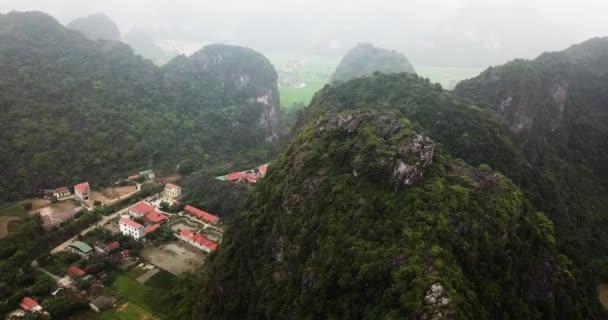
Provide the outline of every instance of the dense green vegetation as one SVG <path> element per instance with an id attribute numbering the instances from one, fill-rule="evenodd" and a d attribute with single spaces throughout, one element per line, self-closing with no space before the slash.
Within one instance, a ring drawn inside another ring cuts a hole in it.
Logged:
<path id="1" fill-rule="evenodd" d="M 205 210 L 219 216 L 223 221 L 229 220 L 240 212 L 243 208 L 248 188 L 246 185 L 219 180 L 213 177 L 197 172 L 188 177 L 181 182 L 181 186 L 184 191 L 182 198 L 182 205 L 188 204 Z"/>
<path id="2" fill-rule="evenodd" d="M 241 319 L 280 318 L 316 319 L 321 318 L 383 319 L 412 318 L 430 319 L 439 316 L 458 319 L 482 319 L 599 318 L 599 307 L 593 293 L 578 287 L 579 270 L 557 250 L 552 222 L 530 206 L 518 188 L 507 178 L 484 165 L 476 169 L 450 157 L 440 145 L 433 148 L 399 112 L 362 109 L 315 117 L 303 126 L 282 155 L 274 162 L 266 178 L 253 189 L 244 213 L 235 218 L 218 251 L 212 255 L 205 271 L 204 289 L 194 313 L 195 318 L 237 318 Z M 396 178 L 403 171 L 417 173 L 404 181 Z M 434 162 L 428 166 L 429 153 Z"/>
<path id="3" fill-rule="evenodd" d="M 2 137 L 0 147 L 4 152 L 0 156 L 0 198 L 7 199 L 36 194 L 45 189 L 89 180 L 93 186 L 113 183 L 117 179 L 150 166 L 157 171 L 172 172 L 177 164 L 188 159 L 198 167 L 252 158 L 251 163 L 258 163 L 272 152 L 273 145 L 266 142 L 277 140 L 279 119 L 276 73 L 270 64 L 261 54 L 246 48 L 218 45 L 205 47 L 190 58 L 178 57 L 161 69 L 137 56 L 124 44 L 108 41 L 93 42 L 77 32 L 65 28 L 52 18 L 41 13 L 12 13 L 0 16 L 0 54 L 5 62 L 0 78 L 0 88 L 3 92 L 0 102 Z"/>
<path id="4" fill-rule="evenodd" d="M 375 47 L 370 44 L 359 44 L 348 52 L 342 59 L 338 65 L 331 79 L 333 81 L 345 81 L 379 72 L 388 74 L 405 72 L 408 73 L 415 73 L 414 68 L 403 54 L 393 51 Z"/>

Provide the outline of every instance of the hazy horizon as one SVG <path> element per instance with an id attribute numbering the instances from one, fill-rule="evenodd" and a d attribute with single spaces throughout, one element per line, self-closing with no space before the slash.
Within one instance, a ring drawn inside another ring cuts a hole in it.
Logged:
<path id="1" fill-rule="evenodd" d="M 138 0 L 123 2 L 113 0 L 101 2 L 89 0 L 82 1 L 72 0 L 45 1 L 39 0 L 0 0 L 0 12 L 36 10 L 50 14 L 65 25 L 73 19 L 96 13 L 105 13 L 119 26 L 123 40 L 136 35 L 157 42 L 178 42 L 181 50 L 188 50 L 204 43 L 225 43 L 247 46 L 267 54 L 282 52 L 293 54 L 316 54 L 338 56 L 357 43 L 370 42 L 378 46 L 403 52 L 415 65 L 465 67 L 469 66 L 482 67 L 502 63 L 515 58 L 532 58 L 546 51 L 560 50 L 593 37 L 608 36 L 608 20 L 604 19 L 603 13 L 608 11 L 608 2 L 585 0 L 576 2 L 539 0 L 525 1 L 442 0 L 397 2 L 393 1 L 334 1 L 330 3 L 316 0 L 300 1 L 248 1 L 236 0 L 220 3 L 208 1 L 160 0 L 148 1 Z"/>

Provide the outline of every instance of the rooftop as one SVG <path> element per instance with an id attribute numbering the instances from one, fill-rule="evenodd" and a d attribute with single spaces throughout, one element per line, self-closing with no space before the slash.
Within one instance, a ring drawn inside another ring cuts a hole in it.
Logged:
<path id="1" fill-rule="evenodd" d="M 20 305 L 21 308 L 27 311 L 27 310 L 36 309 L 34 308 L 40 305 L 33 299 L 29 297 L 24 297 L 21 302 Z"/>
<path id="2" fill-rule="evenodd" d="M 166 183 L 165 186 L 165 188 L 177 189 L 181 188 L 180 187 L 174 184 L 170 183 Z"/>
<path id="3" fill-rule="evenodd" d="M 84 277 L 86 274 L 86 272 L 80 268 L 72 265 L 73 266 L 68 267 L 67 272 L 70 276 L 75 277 Z"/>
<path id="4" fill-rule="evenodd" d="M 214 242 L 206 238 L 202 235 L 197 233 L 193 233 L 193 232 L 187 229 L 183 229 L 180 231 L 180 235 L 184 236 L 192 241 L 197 243 L 210 249 L 210 250 L 214 250 L 217 248 L 217 244 Z"/>
<path id="5" fill-rule="evenodd" d="M 79 241 L 74 241 L 68 246 L 75 248 L 80 251 L 84 253 L 87 253 L 92 251 L 93 249 L 87 244 L 83 242 Z"/>
<path id="6" fill-rule="evenodd" d="M 150 205 L 142 201 L 141 201 L 136 204 L 130 207 L 129 210 L 139 214 L 144 214 L 154 210 L 154 208 Z"/>
<path id="7" fill-rule="evenodd" d="M 67 192 L 70 190 L 65 186 L 61 186 L 63 187 L 59 187 L 55 189 L 55 193 L 56 192 L 60 193 Z"/>
<path id="8" fill-rule="evenodd" d="M 145 216 L 145 219 L 151 222 L 156 223 L 163 221 L 167 219 L 167 216 L 155 210 L 154 210 L 150 212 Z"/>
<path id="9" fill-rule="evenodd" d="M 203 220 L 204 220 L 208 221 L 212 223 L 216 223 L 219 219 L 218 217 L 210 213 L 204 211 L 200 209 L 194 207 L 190 205 L 186 205 L 184 209 L 189 212 Z"/>
<path id="10" fill-rule="evenodd" d="M 142 225 L 128 218 L 121 218 L 120 221 L 120 223 L 128 225 L 134 228 L 138 229 L 143 227 Z"/>
<path id="11" fill-rule="evenodd" d="M 88 192 L 90 189 L 89 184 L 88 182 L 85 182 L 78 184 L 74 186 L 75 191 L 77 191 L 81 193 Z"/>
<path id="12" fill-rule="evenodd" d="M 153 232 L 159 228 L 160 226 L 160 224 L 156 223 L 158 224 L 154 224 L 148 227 L 144 230 L 145 234 L 147 234 Z"/>

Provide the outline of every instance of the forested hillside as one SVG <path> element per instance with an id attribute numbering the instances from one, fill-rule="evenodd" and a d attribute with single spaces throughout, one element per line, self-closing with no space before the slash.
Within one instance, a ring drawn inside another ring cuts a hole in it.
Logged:
<path id="1" fill-rule="evenodd" d="M 375 47 L 371 44 L 359 44 L 347 52 L 336 68 L 332 77 L 332 81 L 345 81 L 364 76 L 371 75 L 376 72 L 384 73 L 388 74 L 405 72 L 410 73 L 416 73 L 406 56 L 395 51 Z"/>
<path id="2" fill-rule="evenodd" d="M 264 57 L 252 50 L 229 46 L 216 46 L 205 48 L 194 56 L 203 56 L 211 51 L 216 59 L 211 69 L 191 67 L 188 74 L 177 77 L 173 66 L 180 63 L 182 56 L 162 69 L 134 54 L 128 46 L 115 41 L 91 41 L 81 34 L 63 27 L 51 17 L 41 13 L 13 13 L 0 16 L 0 91 L 1 133 L 0 147 L 3 151 L 0 155 L 0 200 L 35 194 L 44 189 L 88 180 L 94 185 L 111 183 L 114 179 L 146 167 L 170 171 L 183 160 L 192 160 L 199 165 L 229 164 L 248 159 L 257 163 L 266 159 L 273 145 L 269 142 L 274 135 L 275 113 L 269 112 L 269 101 L 260 98 L 259 92 L 276 98 L 276 73 Z M 256 85 L 257 92 L 226 85 L 227 79 L 243 78 Z M 278 113 L 279 104 L 277 99 L 272 101 L 272 111 Z M 239 68 L 222 62 L 240 60 Z"/>
<path id="3" fill-rule="evenodd" d="M 244 213 L 236 217 L 217 253 L 212 255 L 205 271 L 204 288 L 194 314 L 195 319 L 314 319 L 325 318 L 348 319 L 599 319 L 600 315 L 594 291 L 579 287 L 581 273 L 556 247 L 552 223 L 542 213 L 534 211 L 518 188 L 507 178 L 484 165 L 474 168 L 449 156 L 444 148 L 403 117 L 400 111 L 362 108 L 338 108 L 333 112 L 314 116 L 304 125 L 282 155 L 274 162 L 267 176 L 250 194 Z M 410 80 L 424 84 L 422 80 L 405 77 Z"/>
<path id="4" fill-rule="evenodd" d="M 571 253 L 584 258 L 590 255 L 595 258 L 608 256 L 608 238 L 606 234 L 608 203 L 608 90 L 608 38 L 595 38 L 560 52 L 546 53 L 533 60 L 517 60 L 501 66 L 490 68 L 477 77 L 460 83 L 455 89 L 455 95 L 461 100 L 492 111 L 510 131 L 514 141 L 521 149 L 531 167 L 532 176 L 528 178 L 532 184 L 528 189 L 537 206 L 550 213 L 558 228 L 558 234 Z M 596 264 L 596 270 L 607 276 L 608 258 Z"/>

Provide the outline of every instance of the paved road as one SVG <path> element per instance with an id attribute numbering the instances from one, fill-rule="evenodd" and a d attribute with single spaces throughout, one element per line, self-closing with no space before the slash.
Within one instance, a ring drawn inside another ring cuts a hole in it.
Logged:
<path id="1" fill-rule="evenodd" d="M 108 216 L 104 216 L 99 222 L 84 230 L 79 233 L 79 235 L 84 235 L 98 227 L 102 227 L 104 225 L 110 220 L 117 217 L 118 216 L 122 213 L 126 213 L 127 208 L 126 208 L 112 214 Z M 62 251 L 69 246 L 72 242 L 76 240 L 78 235 L 69 239 L 63 243 L 51 250 L 50 254 L 55 254 L 61 251 Z"/>

